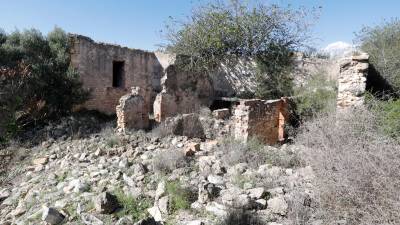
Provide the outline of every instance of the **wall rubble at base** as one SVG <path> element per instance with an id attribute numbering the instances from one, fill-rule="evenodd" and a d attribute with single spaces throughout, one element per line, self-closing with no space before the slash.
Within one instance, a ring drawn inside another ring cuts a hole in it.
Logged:
<path id="1" fill-rule="evenodd" d="M 338 79 L 338 87 L 337 108 L 339 111 L 351 108 L 362 106 L 364 103 L 364 96 L 366 89 L 366 82 L 368 73 L 369 63 L 368 61 L 369 57 L 367 53 L 362 53 L 359 55 L 355 55 L 350 58 L 344 58 L 340 64 L 340 73 Z"/>
<path id="2" fill-rule="evenodd" d="M 129 129 L 145 129 L 149 128 L 150 123 L 149 122 L 149 112 L 147 104 L 144 97 L 148 95 L 148 90 L 143 89 L 139 87 L 133 87 L 132 92 L 121 97 L 119 101 L 119 105 L 116 107 L 117 121 L 117 127 L 123 131 Z"/>
<path id="3" fill-rule="evenodd" d="M 289 114 L 288 109 L 289 105 L 286 98 L 275 100 L 271 100 L 267 101 L 258 99 L 240 100 L 239 104 L 234 108 L 232 120 L 234 125 L 233 132 L 233 136 L 237 139 L 245 141 L 252 137 L 256 137 L 261 141 L 267 144 L 275 144 L 284 141 L 285 137 L 284 128 Z"/>

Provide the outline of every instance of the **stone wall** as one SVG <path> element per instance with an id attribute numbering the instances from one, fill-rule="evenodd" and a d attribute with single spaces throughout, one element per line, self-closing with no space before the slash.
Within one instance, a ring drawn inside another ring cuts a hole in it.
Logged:
<path id="1" fill-rule="evenodd" d="M 70 35 L 70 41 L 72 45 L 71 56 L 71 65 L 79 72 L 83 87 L 91 90 L 91 96 L 89 100 L 81 106 L 90 110 L 96 110 L 108 114 L 115 114 L 115 109 L 121 96 L 130 92 L 131 87 L 136 86 L 143 88 L 147 88 L 151 87 L 152 90 L 148 96 L 144 96 L 149 111 L 152 111 L 152 103 L 154 100 L 157 92 L 161 91 L 160 80 L 163 75 L 163 69 L 154 53 L 145 51 L 126 48 L 116 45 L 97 43 L 90 38 L 79 35 Z M 118 87 L 113 87 L 113 61 L 124 62 L 123 77 L 122 86 Z"/>
<path id="2" fill-rule="evenodd" d="M 359 55 L 355 55 L 350 58 L 346 58 L 341 61 L 340 66 L 340 73 L 338 79 L 338 88 L 337 107 L 339 111 L 344 109 L 356 107 L 363 105 L 364 101 L 364 96 L 366 89 L 366 81 L 368 73 L 369 64 L 368 61 L 369 57 L 367 53 L 362 53 Z"/>
<path id="3" fill-rule="evenodd" d="M 149 111 L 145 101 L 144 97 L 148 95 L 147 91 L 139 87 L 133 87 L 131 93 L 125 95 L 120 98 L 119 104 L 116 108 L 116 112 L 118 120 L 117 121 L 117 126 L 123 131 L 127 129 L 145 129 L 149 128 L 150 123 L 149 122 Z"/>
<path id="4" fill-rule="evenodd" d="M 236 139 L 240 139 L 246 141 L 251 137 L 256 137 L 263 142 L 267 144 L 275 144 L 284 140 L 284 128 L 288 115 L 288 104 L 286 99 L 282 98 L 283 99 L 265 101 L 260 99 L 240 100 L 239 104 L 233 110 L 233 134 Z"/>
<path id="5" fill-rule="evenodd" d="M 154 103 L 154 116 L 156 121 L 160 122 L 164 120 L 168 117 L 174 116 L 180 114 L 186 114 L 199 111 L 201 107 L 208 107 L 212 103 L 213 97 L 213 86 L 207 74 L 188 72 L 180 71 L 173 65 L 169 65 L 165 70 L 165 76 L 161 79 L 162 91 L 157 96 Z"/>

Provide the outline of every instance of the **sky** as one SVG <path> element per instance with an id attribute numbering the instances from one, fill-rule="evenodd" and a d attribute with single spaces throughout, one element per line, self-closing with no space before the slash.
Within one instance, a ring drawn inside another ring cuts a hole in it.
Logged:
<path id="1" fill-rule="evenodd" d="M 161 31 L 169 17 L 181 18 L 190 15 L 192 8 L 209 0 L 62 0 L 0 0 L 0 27 L 7 32 L 11 32 L 17 29 L 21 30 L 29 28 L 36 28 L 46 34 L 56 26 L 60 27 L 68 32 L 81 34 L 90 37 L 96 41 L 111 43 L 129 47 L 155 51 L 164 41 Z M 322 48 L 331 43 L 339 41 L 352 43 L 354 39 L 354 32 L 358 31 L 365 25 L 379 25 L 383 20 L 396 17 L 400 18 L 400 0 L 266 0 L 258 0 L 267 3 L 277 3 L 284 6 L 291 5 L 295 7 L 321 7 L 320 15 L 312 29 L 313 45 L 317 48 Z"/>

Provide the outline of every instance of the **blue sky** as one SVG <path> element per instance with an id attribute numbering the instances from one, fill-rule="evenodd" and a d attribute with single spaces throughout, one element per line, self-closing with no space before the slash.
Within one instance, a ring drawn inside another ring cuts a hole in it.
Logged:
<path id="1" fill-rule="evenodd" d="M 82 34 L 90 37 L 97 41 L 108 42 L 130 47 L 151 50 L 157 49 L 157 45 L 163 42 L 160 32 L 169 16 L 182 18 L 190 13 L 193 6 L 201 3 L 197 0 L 88 0 L 1 0 L 0 7 L 0 25 L 6 32 L 10 32 L 17 28 L 21 30 L 25 28 L 36 28 L 46 33 L 56 25 L 69 32 Z M 322 6 L 321 16 L 313 28 L 314 45 L 319 48 L 336 41 L 342 41 L 351 43 L 354 38 L 354 32 L 359 31 L 363 25 L 378 25 L 382 20 L 400 16 L 400 0 L 285 0 L 263 0 L 267 3 L 272 2 L 284 5 L 290 4 L 294 6 L 317 7 Z"/>

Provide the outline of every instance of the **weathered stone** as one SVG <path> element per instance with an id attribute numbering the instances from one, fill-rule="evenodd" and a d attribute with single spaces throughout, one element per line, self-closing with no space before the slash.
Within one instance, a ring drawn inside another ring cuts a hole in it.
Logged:
<path id="1" fill-rule="evenodd" d="M 157 207 L 159 206 L 156 206 L 152 207 L 148 209 L 147 210 L 149 214 L 153 217 L 155 221 L 160 222 L 164 221 L 163 220 L 161 212 L 159 208 Z"/>
<path id="2" fill-rule="evenodd" d="M 158 122 L 164 121 L 166 118 L 175 116 L 179 114 L 186 114 L 199 111 L 201 107 L 208 106 L 211 104 L 213 96 L 213 87 L 211 81 L 206 73 L 197 73 L 184 71 L 180 71 L 175 65 L 169 65 L 165 70 L 165 76 L 161 79 L 162 91 L 157 96 L 154 102 L 154 110 L 155 120 Z"/>
<path id="3" fill-rule="evenodd" d="M 96 210 L 101 213 L 106 214 L 110 214 L 114 212 L 119 206 L 118 200 L 117 200 L 116 196 L 113 195 L 108 192 L 103 192 L 95 198 L 94 202 Z"/>
<path id="4" fill-rule="evenodd" d="M 285 137 L 284 131 L 285 125 L 288 115 L 288 106 L 287 99 L 283 98 L 282 99 L 266 101 L 257 99 L 249 100 L 241 100 L 238 105 L 234 108 L 233 118 L 234 128 L 234 138 L 246 141 L 252 137 L 257 137 L 261 141 L 267 144 L 275 144 L 280 141 L 283 141 Z"/>
<path id="5" fill-rule="evenodd" d="M 204 139 L 205 135 L 203 127 L 201 123 L 197 114 L 183 114 L 185 115 L 181 115 L 174 117 L 168 118 L 165 122 L 164 126 L 168 127 L 172 132 L 173 134 L 181 136 L 186 136 L 189 138 L 199 138 Z"/>
<path id="6" fill-rule="evenodd" d="M 213 115 L 216 119 L 227 119 L 230 115 L 230 110 L 227 108 L 225 108 L 223 109 L 214 110 L 212 113 Z"/>
<path id="7" fill-rule="evenodd" d="M 90 38 L 79 35 L 70 35 L 71 49 L 71 64 L 79 73 L 84 88 L 91 91 L 90 99 L 80 106 L 90 110 L 97 110 L 106 114 L 115 114 L 115 110 L 119 99 L 124 95 L 130 93 L 130 87 L 136 86 L 145 89 L 152 89 L 144 98 L 148 113 L 152 111 L 152 103 L 155 99 L 156 91 L 161 89 L 160 80 L 164 73 L 163 68 L 155 53 L 123 47 L 117 45 L 100 43 L 96 43 Z M 113 78 L 113 72 L 120 72 L 120 77 L 114 77 L 119 79 L 117 83 Z"/>
<path id="8" fill-rule="evenodd" d="M 263 189 L 265 188 L 260 187 L 259 188 L 255 188 L 247 190 L 249 194 L 249 196 L 253 199 L 257 199 L 264 198 L 266 194 L 265 190 Z"/>
<path id="9" fill-rule="evenodd" d="M 138 87 L 133 87 L 131 93 L 126 95 L 122 96 L 119 101 L 119 105 L 116 107 L 116 111 L 118 119 L 117 122 L 118 128 L 121 128 L 122 130 L 131 129 L 147 129 L 149 126 L 149 111 L 146 105 L 145 96 L 147 93 L 142 89 Z"/>
<path id="10" fill-rule="evenodd" d="M 64 222 L 65 216 L 55 209 L 53 208 L 43 207 L 42 218 L 42 220 L 47 222 L 47 223 L 51 225 L 55 225 L 60 224 Z"/>
<path id="11" fill-rule="evenodd" d="M 288 209 L 288 205 L 283 196 L 277 196 L 279 197 L 272 198 L 267 201 L 267 209 L 271 210 L 273 213 L 278 214 L 282 216 L 285 216 L 287 213 Z"/>
<path id="12" fill-rule="evenodd" d="M 81 215 L 81 219 L 84 224 L 97 225 L 102 225 L 104 224 L 101 220 L 94 216 L 90 214 L 86 213 L 82 213 Z"/>
<path id="13" fill-rule="evenodd" d="M 366 78 L 368 74 L 369 63 L 368 62 L 369 57 L 367 53 L 362 53 L 359 55 L 355 55 L 349 58 L 342 59 L 340 66 L 340 71 L 338 79 L 338 86 L 337 107 L 340 112 L 347 109 L 362 106 L 364 102 L 364 94 L 366 90 Z"/>
<path id="14" fill-rule="evenodd" d="M 37 158 L 32 160 L 33 165 L 39 166 L 37 165 L 43 165 L 47 164 L 48 160 L 48 157 L 43 157 L 41 158 Z"/>
<path id="15" fill-rule="evenodd" d="M 193 143 L 189 143 L 185 150 L 185 156 L 191 156 L 195 155 L 196 152 L 200 151 L 200 145 L 199 143 L 191 142 Z"/>

